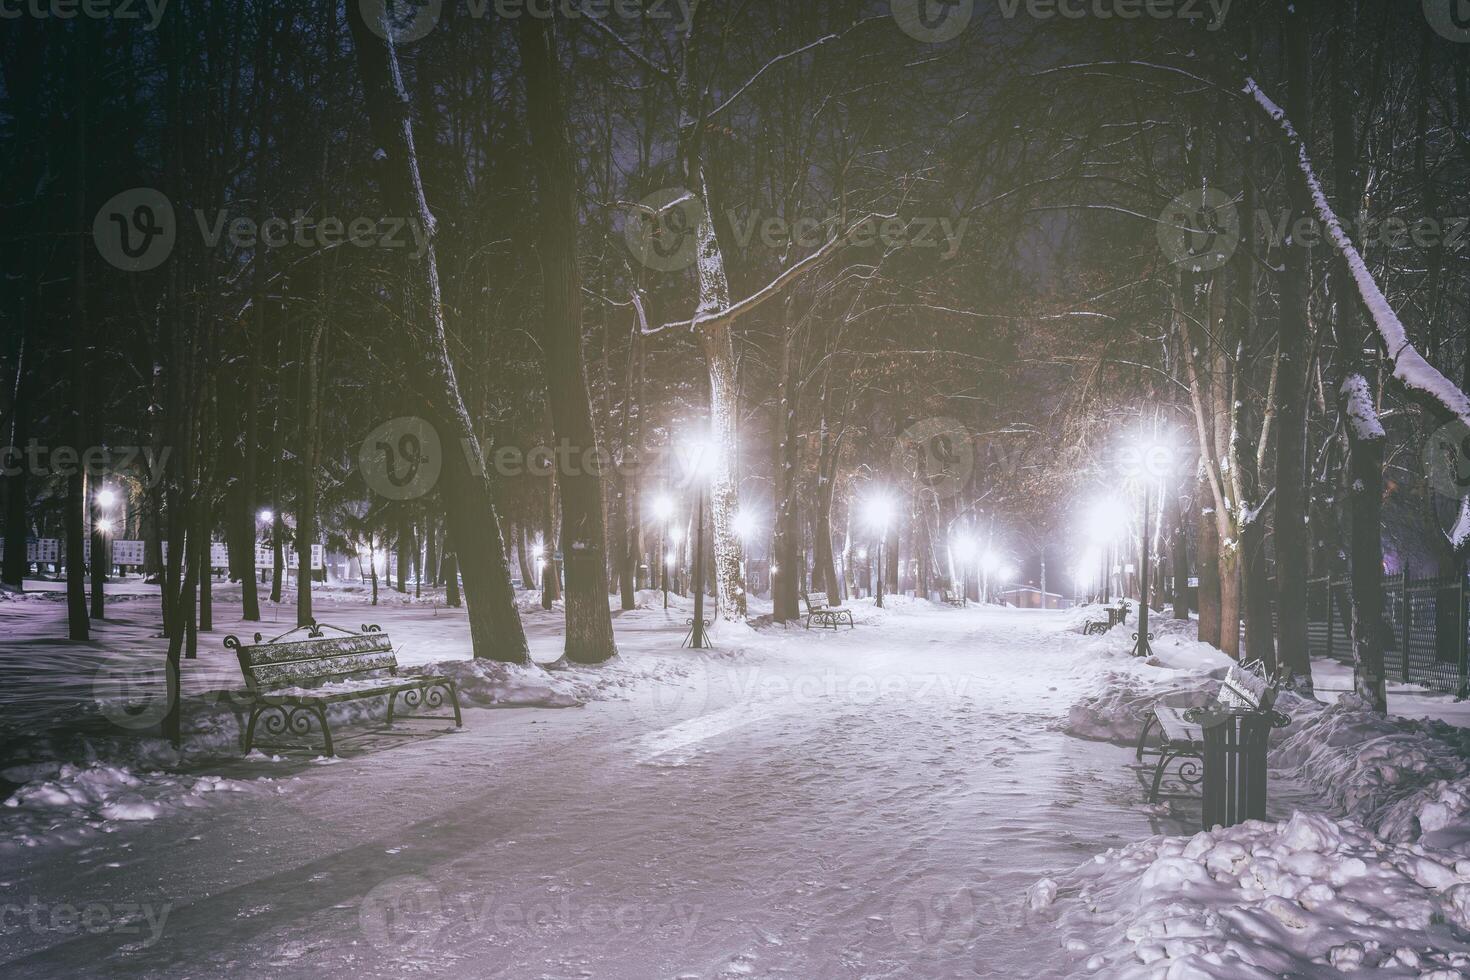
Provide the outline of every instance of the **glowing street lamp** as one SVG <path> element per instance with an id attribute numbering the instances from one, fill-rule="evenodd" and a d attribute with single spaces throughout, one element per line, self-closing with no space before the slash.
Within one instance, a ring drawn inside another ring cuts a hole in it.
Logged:
<path id="1" fill-rule="evenodd" d="M 274 519 L 274 513 L 269 509 L 262 509 L 257 513 L 257 518 L 260 523 L 269 525 L 273 523 Z"/>
<path id="2" fill-rule="evenodd" d="M 1110 496 L 1098 500 L 1089 512 L 1087 523 L 1087 535 L 1099 550 L 1102 564 L 1099 582 L 1102 603 L 1110 602 L 1110 552 L 1124 532 L 1128 519 L 1128 510 L 1115 498 Z"/>
<path id="3" fill-rule="evenodd" d="M 878 569 L 875 604 L 877 608 L 884 608 L 884 561 L 886 549 L 886 536 L 893 514 L 893 504 L 891 498 L 884 492 L 878 491 L 868 498 L 865 507 L 865 513 L 868 523 L 878 532 L 879 544 Z"/>
<path id="4" fill-rule="evenodd" d="M 96 502 L 99 507 L 105 510 L 109 510 L 116 504 L 117 500 L 115 492 L 110 489 L 105 488 L 98 491 L 96 495 Z"/>
<path id="5" fill-rule="evenodd" d="M 95 524 L 96 530 L 103 535 L 110 535 L 113 531 L 113 522 L 109 519 L 100 519 Z"/>

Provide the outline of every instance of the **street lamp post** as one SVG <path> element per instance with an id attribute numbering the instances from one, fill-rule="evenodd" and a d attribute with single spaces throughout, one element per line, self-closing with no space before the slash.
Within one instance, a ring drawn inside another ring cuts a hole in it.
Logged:
<path id="1" fill-rule="evenodd" d="M 111 522 L 108 515 L 116 501 L 116 494 L 110 489 L 103 487 L 93 497 L 91 548 L 91 618 L 102 619 L 105 614 L 105 584 L 107 576 L 107 552 L 106 535 L 111 529 Z"/>
<path id="2" fill-rule="evenodd" d="M 702 479 L 699 484 L 697 504 L 695 548 L 693 576 L 694 610 L 689 645 L 691 649 L 705 649 L 711 646 L 704 626 L 705 561 L 704 551 L 705 545 L 704 520 L 705 486 Z"/>
<path id="3" fill-rule="evenodd" d="M 1143 496 L 1143 514 L 1140 535 L 1140 593 L 1139 626 L 1133 653 L 1138 657 L 1148 657 L 1152 655 L 1149 630 L 1149 590 L 1150 586 L 1149 565 L 1149 493 L 1146 484 Z"/>
<path id="4" fill-rule="evenodd" d="M 1142 518 L 1139 535 L 1140 571 L 1139 629 L 1135 636 L 1134 655 L 1138 657 L 1149 657 L 1153 653 L 1150 642 L 1152 638 L 1149 632 L 1151 551 L 1150 546 L 1150 502 L 1155 476 L 1162 478 L 1167 471 L 1171 460 L 1171 448 L 1155 434 L 1153 441 L 1143 446 L 1138 477 L 1142 499 Z"/>
<path id="5" fill-rule="evenodd" d="M 884 567 L 886 563 L 886 541 L 887 529 L 891 516 L 891 503 L 885 495 L 879 494 L 870 499 L 867 506 L 869 522 L 878 532 L 879 538 L 877 582 L 875 592 L 875 608 L 884 608 Z"/>

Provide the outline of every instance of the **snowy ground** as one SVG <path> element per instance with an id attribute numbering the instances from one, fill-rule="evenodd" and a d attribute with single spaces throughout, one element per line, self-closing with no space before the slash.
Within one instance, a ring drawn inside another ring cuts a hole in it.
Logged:
<path id="1" fill-rule="evenodd" d="M 11 600 L 0 611 L 11 633 L 0 645 L 5 777 L 24 784 L 0 814 L 0 974 L 31 977 L 91 976 L 788 978 L 1336 975 L 1357 963 L 1389 975 L 1454 977 L 1470 915 L 1470 850 L 1462 844 L 1470 787 L 1453 779 L 1460 749 L 1449 726 L 1367 722 L 1354 710 L 1302 703 L 1274 758 L 1271 822 L 1197 837 L 1197 810 L 1145 806 L 1128 744 L 1138 711 L 1159 696 L 1178 702 L 1204 697 L 1227 661 L 1163 623 L 1152 664 L 1127 657 L 1125 629 L 1098 641 L 1069 630 L 1081 614 L 937 607 L 898 599 L 884 612 L 858 604 L 859 629 L 835 634 L 722 626 L 709 654 L 679 649 L 689 609 L 662 610 L 655 592 L 615 620 L 622 656 L 613 666 L 551 673 L 470 665 L 463 611 L 341 592 L 317 604 L 322 622 L 382 624 L 407 664 L 456 674 L 467 693 L 464 731 L 418 722 L 419 739 L 373 733 L 359 724 L 337 759 L 239 757 L 232 720 L 205 692 L 237 684 L 235 660 L 217 642 L 226 631 L 249 632 L 227 594 L 184 682 L 196 711 L 183 757 L 119 728 L 116 712 L 88 715 L 68 739 L 46 734 L 55 721 L 119 689 L 108 665 L 130 650 L 157 659 L 156 597 L 119 598 L 90 646 L 62 643 L 62 605 L 51 598 Z M 541 612 L 527 596 L 525 618 L 538 662 L 558 656 L 560 611 Z M 1380 750 L 1363 764 L 1354 748 L 1372 738 Z"/>
<path id="2" fill-rule="evenodd" d="M 579 709 L 469 709 L 464 733 L 353 749 L 337 764 L 235 759 L 212 770 L 244 787 L 224 801 L 166 808 L 153 821 L 104 820 L 6 853 L 0 895 L 39 912 L 10 918 L 0 949 L 10 975 L 400 977 L 1041 976 L 1065 973 L 1066 951 L 1041 947 L 1022 926 L 1023 894 L 1039 876 L 1062 873 L 1100 850 L 1181 825 L 1143 811 L 1125 750 L 1065 736 L 1054 723 L 1081 694 L 1088 647 L 1057 615 L 910 605 L 884 612 L 859 608 L 860 629 L 827 636 L 799 631 L 722 629 L 713 655 L 679 650 L 686 612 L 644 609 L 617 617 L 624 662 L 609 685 L 584 684 Z M 462 613 L 379 607 L 372 617 L 408 648 L 405 659 L 437 659 L 465 651 Z M 555 658 L 557 615 L 527 615 L 539 659 Z M 133 620 L 119 601 L 117 632 L 139 640 L 152 606 Z M 227 661 L 207 653 L 200 663 L 226 674 Z M 340 611 L 354 624 L 364 610 L 345 600 Z M 94 908 L 93 933 L 79 917 Z M 31 624 L 37 647 L 47 627 Z"/>

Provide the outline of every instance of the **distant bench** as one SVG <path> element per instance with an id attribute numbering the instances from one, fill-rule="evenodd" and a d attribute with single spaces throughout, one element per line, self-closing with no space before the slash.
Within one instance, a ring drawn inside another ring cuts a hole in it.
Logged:
<path id="1" fill-rule="evenodd" d="M 448 698 L 456 727 L 463 727 L 455 681 L 442 677 L 397 678 L 398 663 L 388 635 L 375 625 L 363 625 L 360 633 L 314 622 L 262 643 L 259 632 L 248 645 L 232 634 L 224 638 L 225 647 L 236 651 L 245 682 L 250 713 L 244 736 L 244 752 L 252 751 L 258 722 L 269 737 L 288 735 L 303 737 L 310 733 L 314 716 L 322 733 L 326 756 L 336 755 L 326 707 L 336 703 L 387 696 L 387 727 L 392 728 L 399 695 L 408 708 L 440 709 Z M 398 715 L 404 717 L 450 720 L 446 715 Z M 306 639 L 286 639 L 305 630 Z M 342 635 L 327 637 L 323 630 L 333 630 Z"/>
<path id="2" fill-rule="evenodd" d="M 806 628 L 810 629 L 814 627 L 836 630 L 843 622 L 851 628 L 856 628 L 851 610 L 838 606 L 831 606 L 827 593 L 813 593 L 809 595 L 804 593 L 802 597 L 807 607 L 805 622 Z"/>
<path id="3" fill-rule="evenodd" d="M 1099 635 L 1104 634 L 1117 625 L 1126 623 L 1130 610 L 1130 606 L 1127 600 L 1122 600 L 1118 605 L 1106 607 L 1107 621 L 1096 620 L 1087 622 L 1083 631 L 1085 635 Z"/>
<path id="4" fill-rule="evenodd" d="M 959 607 L 965 604 L 963 596 L 951 589 L 944 589 L 942 592 L 942 602 L 949 605 Z"/>

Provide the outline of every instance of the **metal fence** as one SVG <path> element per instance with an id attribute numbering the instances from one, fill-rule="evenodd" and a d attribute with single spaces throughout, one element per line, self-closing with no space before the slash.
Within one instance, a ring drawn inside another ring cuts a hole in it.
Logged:
<path id="1" fill-rule="evenodd" d="M 1464 577 L 1413 579 L 1400 575 L 1384 577 L 1384 618 L 1388 635 L 1384 638 L 1384 660 L 1387 679 L 1466 697 L 1470 695 L 1470 681 L 1467 677 L 1467 652 L 1470 648 L 1470 592 Z M 1348 578 L 1308 580 L 1308 638 L 1311 655 L 1351 660 L 1351 592 Z"/>

